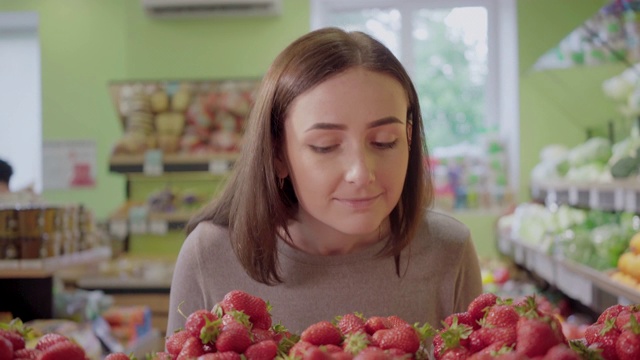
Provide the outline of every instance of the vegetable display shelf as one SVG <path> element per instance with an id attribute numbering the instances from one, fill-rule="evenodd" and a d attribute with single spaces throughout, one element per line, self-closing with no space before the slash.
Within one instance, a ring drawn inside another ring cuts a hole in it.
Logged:
<path id="1" fill-rule="evenodd" d="M 640 304 L 640 291 L 611 279 L 608 272 L 599 271 L 586 266 L 558 256 L 551 255 L 531 245 L 506 236 L 499 236 L 498 241 L 498 247 L 500 252 L 514 260 L 514 262 L 535 274 L 568 296 L 597 312 L 601 313 L 610 306 L 617 304 Z"/>
<path id="2" fill-rule="evenodd" d="M 547 204 L 568 205 L 576 207 L 610 211 L 624 211 L 640 213 L 640 180 L 629 178 L 603 183 L 583 183 L 563 181 L 556 181 L 534 182 L 531 185 L 531 195 L 533 199 Z"/>

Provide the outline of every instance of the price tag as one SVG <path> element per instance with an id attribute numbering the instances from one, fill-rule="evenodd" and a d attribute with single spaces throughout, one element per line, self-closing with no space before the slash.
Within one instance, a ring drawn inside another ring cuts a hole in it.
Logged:
<path id="1" fill-rule="evenodd" d="M 568 190 L 568 203 L 571 205 L 577 205 L 578 203 L 578 191 L 576 187 L 570 187 Z"/>
<path id="2" fill-rule="evenodd" d="M 223 160 L 211 160 L 209 163 L 209 172 L 216 175 L 224 174 L 228 172 L 229 170 L 229 164 L 227 161 Z"/>
<path id="3" fill-rule="evenodd" d="M 163 154 L 161 150 L 153 149 L 155 150 L 150 150 L 146 151 L 144 156 L 143 173 L 149 176 L 158 176 L 163 174 Z"/>
<path id="4" fill-rule="evenodd" d="M 549 283 L 554 285 L 555 279 L 555 267 L 552 258 L 546 255 L 547 254 L 537 253 L 534 257 L 534 270 L 538 275 Z"/>
<path id="5" fill-rule="evenodd" d="M 551 188 L 548 192 L 545 202 L 547 206 L 558 203 L 557 202 L 557 194 L 556 190 L 552 189 Z"/>
<path id="6" fill-rule="evenodd" d="M 598 189 L 592 188 L 589 192 L 589 207 L 593 209 L 598 209 L 600 204 L 599 201 L 599 193 Z"/>
<path id="7" fill-rule="evenodd" d="M 565 268 L 566 269 L 560 269 L 557 273 L 557 287 L 568 296 L 579 301 L 586 306 L 592 306 L 593 298 L 593 286 L 591 281 L 576 273 Z"/>
<path id="8" fill-rule="evenodd" d="M 619 211 L 624 210 L 625 206 L 625 190 L 623 189 L 616 189 L 614 192 L 614 210 L 618 210 Z"/>
<path id="9" fill-rule="evenodd" d="M 149 221 L 149 232 L 153 234 L 161 235 L 165 235 L 168 231 L 168 222 L 165 220 L 159 220 L 155 219 Z"/>
<path id="10" fill-rule="evenodd" d="M 148 232 L 148 225 L 147 220 L 148 212 L 147 207 L 139 206 L 129 208 L 129 220 L 130 232 L 133 234 L 143 234 Z"/>
<path id="11" fill-rule="evenodd" d="M 127 225 L 127 221 L 125 220 L 119 219 L 121 220 L 111 220 L 109 223 L 109 233 L 113 236 L 120 239 L 125 238 L 128 232 Z"/>
<path id="12" fill-rule="evenodd" d="M 636 191 L 634 190 L 629 190 L 626 197 L 625 198 L 625 211 L 634 213 L 637 209 L 636 196 Z"/>

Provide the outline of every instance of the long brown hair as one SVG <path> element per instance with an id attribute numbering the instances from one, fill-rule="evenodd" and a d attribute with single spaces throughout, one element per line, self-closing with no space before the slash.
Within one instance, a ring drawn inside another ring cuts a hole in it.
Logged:
<path id="1" fill-rule="evenodd" d="M 286 230 L 288 222 L 296 216 L 297 199 L 292 184 L 288 180 L 279 188 L 275 162 L 281 154 L 284 138 L 284 123 L 290 105 L 296 97 L 331 77 L 356 66 L 392 76 L 403 86 L 408 98 L 407 121 L 412 127 L 408 168 L 400 200 L 389 216 L 391 236 L 379 255 L 395 257 L 397 271 L 400 251 L 409 244 L 422 220 L 425 208 L 431 205 L 433 199 L 430 172 L 424 161 L 427 155 L 420 109 L 416 91 L 406 71 L 394 55 L 381 43 L 363 32 L 348 32 L 335 28 L 324 28 L 309 33 L 297 39 L 281 52 L 274 61 L 263 79 L 248 121 L 241 154 L 225 187 L 219 196 L 192 218 L 187 226 L 188 234 L 201 222 L 208 222 L 228 228 L 232 246 L 239 261 L 250 276 L 257 281 L 270 285 L 282 282 L 278 268 L 277 242 L 279 230 Z"/>

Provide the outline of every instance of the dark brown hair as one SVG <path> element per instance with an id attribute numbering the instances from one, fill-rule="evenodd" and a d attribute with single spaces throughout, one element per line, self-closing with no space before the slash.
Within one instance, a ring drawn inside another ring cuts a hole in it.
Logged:
<path id="1" fill-rule="evenodd" d="M 400 200 L 389 216 L 391 236 L 379 255 L 395 257 L 397 271 L 400 251 L 410 243 L 423 219 L 425 208 L 431 205 L 433 197 L 429 168 L 424 161 L 427 154 L 421 115 L 416 91 L 406 71 L 394 55 L 380 42 L 362 32 L 348 32 L 335 28 L 323 28 L 309 33 L 297 39 L 281 52 L 274 61 L 263 79 L 244 134 L 242 152 L 226 185 L 219 196 L 191 219 L 187 227 L 188 234 L 201 222 L 211 222 L 217 225 L 227 227 L 235 254 L 246 271 L 255 280 L 268 285 L 282 282 L 278 269 L 277 243 L 279 230 L 286 230 L 288 222 L 296 216 L 297 199 L 290 181 L 286 181 L 282 189 L 278 185 L 276 165 L 284 140 L 284 124 L 290 105 L 296 97 L 331 77 L 351 68 L 359 66 L 371 71 L 390 75 L 402 85 L 408 98 L 407 121 L 412 127 L 408 168 Z"/>

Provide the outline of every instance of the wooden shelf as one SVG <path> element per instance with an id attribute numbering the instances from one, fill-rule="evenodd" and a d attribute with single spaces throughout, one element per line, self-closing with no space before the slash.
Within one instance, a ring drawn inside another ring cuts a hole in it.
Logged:
<path id="1" fill-rule="evenodd" d="M 640 181 L 635 178 L 629 178 L 604 183 L 586 182 L 581 183 L 577 182 L 557 181 L 533 182 L 531 185 L 531 195 L 533 199 L 544 203 L 548 205 L 554 204 L 559 205 L 568 205 L 583 208 L 611 211 L 619 211 L 640 212 Z"/>
<path id="2" fill-rule="evenodd" d="M 536 247 L 502 235 L 498 241 L 498 248 L 505 255 L 511 258 L 518 264 L 535 274 L 557 288 L 568 296 L 580 302 L 584 305 L 599 313 L 611 306 L 619 303 L 628 304 L 640 304 L 640 291 L 625 285 L 610 278 L 609 272 L 603 272 L 558 256 L 553 256 Z"/>
<path id="3" fill-rule="evenodd" d="M 195 154 L 167 154 L 162 156 L 163 172 L 199 172 L 222 173 L 231 169 L 233 165 L 239 156 L 239 153 L 231 152 L 229 153 Z M 109 160 L 109 170 L 112 172 L 128 174 L 131 173 L 145 173 L 145 154 L 137 154 L 135 155 L 112 155 Z"/>
<path id="4" fill-rule="evenodd" d="M 112 255 L 110 247 L 99 247 L 96 248 L 72 254 L 47 259 L 23 261 L 24 260 L 12 261 L 0 260 L 0 279 L 17 279 L 40 278 L 50 277 L 55 272 L 67 268 L 96 262 L 109 259 Z"/>

